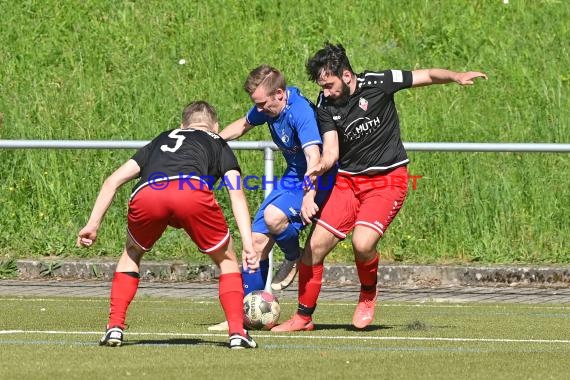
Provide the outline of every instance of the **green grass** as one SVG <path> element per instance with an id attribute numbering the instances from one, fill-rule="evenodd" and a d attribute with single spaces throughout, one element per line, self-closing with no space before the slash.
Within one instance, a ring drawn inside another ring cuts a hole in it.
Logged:
<path id="1" fill-rule="evenodd" d="M 225 379 L 255 375 L 277 379 L 291 379 L 299 376 L 300 370 L 308 379 L 345 378 L 356 375 L 376 378 L 411 379 L 432 379 L 482 378 L 505 379 L 535 378 L 564 379 L 570 369 L 567 358 L 570 350 L 570 335 L 566 327 L 570 315 L 566 306 L 551 305 L 400 303 L 381 303 L 378 308 L 379 320 L 368 331 L 356 332 L 348 326 L 355 305 L 336 302 L 321 302 L 315 316 L 317 330 L 305 333 L 279 334 L 258 331 L 252 333 L 259 345 L 260 349 L 234 352 L 226 348 L 227 335 L 220 333 L 207 333 L 206 326 L 223 318 L 218 302 L 210 300 L 193 300 L 140 298 L 133 301 L 128 317 L 127 344 L 119 348 L 97 347 L 96 342 L 102 334 L 100 330 L 106 319 L 107 300 L 69 298 L 18 299 L 3 297 L 0 315 L 3 330 L 0 336 L 1 372 L 5 378 L 50 378 L 88 379 L 136 376 L 142 378 L 220 378 Z M 288 317 L 293 310 L 293 303 L 282 301 L 283 315 Z"/>
<path id="2" fill-rule="evenodd" d="M 149 140 L 160 131 L 177 126 L 183 106 L 193 99 L 206 99 L 217 107 L 223 126 L 243 115 L 251 104 L 241 86 L 249 70 L 264 62 L 283 69 L 290 83 L 299 86 L 309 98 L 315 99 L 319 89 L 307 80 L 303 63 L 327 40 L 344 43 L 356 71 L 370 69 L 443 67 L 458 70 L 483 70 L 490 80 L 465 89 L 453 84 L 402 91 L 396 95 L 404 141 L 513 142 L 569 143 L 570 129 L 569 75 L 570 3 L 561 1 L 515 1 L 485 0 L 464 2 L 407 0 L 397 1 L 355 1 L 348 10 L 344 1 L 334 0 L 324 6 L 317 2 L 213 0 L 195 2 L 181 1 L 14 1 L 0 0 L 0 139 L 94 139 Z M 465 153 L 411 153 L 410 173 L 423 176 L 379 246 L 385 260 L 424 263 L 570 263 L 570 176 L 570 160 L 567 154 Z M 90 250 L 74 249 L 74 237 L 85 222 L 102 180 L 134 153 L 128 150 L 1 150 L 0 155 L 0 257 L 13 258 L 48 256 L 117 256 L 123 246 L 128 185 L 121 191 L 107 216 L 97 246 Z M 147 257 L 154 260 L 183 259 L 194 262 L 207 261 L 179 231 L 169 231 Z M 237 152 L 245 173 L 262 174 L 262 152 Z M 350 240 L 339 245 L 329 260 L 351 263 Z M 264 126 L 245 136 L 251 140 L 268 140 L 270 136 Z M 248 192 L 251 211 L 255 210 L 264 195 L 260 192 Z M 227 197 L 220 192 L 221 203 L 229 210 Z M 278 160 L 276 174 L 282 171 L 283 162 Z"/>

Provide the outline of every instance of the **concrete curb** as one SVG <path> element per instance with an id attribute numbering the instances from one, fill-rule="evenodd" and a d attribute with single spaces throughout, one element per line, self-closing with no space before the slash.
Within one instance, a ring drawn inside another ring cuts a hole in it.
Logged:
<path id="1" fill-rule="evenodd" d="M 380 263 L 378 283 L 382 285 L 389 286 L 495 286 L 500 285 L 517 286 L 570 287 L 570 266 L 549 267 L 541 266 L 463 266 L 441 265 L 401 265 Z M 114 272 L 116 261 L 92 260 L 59 260 L 46 259 L 42 260 L 17 260 L 18 279 L 27 280 L 44 278 L 68 280 L 87 279 L 111 280 Z M 219 275 L 217 268 L 210 264 L 190 264 L 179 262 L 143 262 L 141 266 L 141 279 L 149 281 L 165 281 L 170 282 L 193 281 L 211 281 Z M 325 265 L 323 283 L 359 284 L 355 265 Z"/>

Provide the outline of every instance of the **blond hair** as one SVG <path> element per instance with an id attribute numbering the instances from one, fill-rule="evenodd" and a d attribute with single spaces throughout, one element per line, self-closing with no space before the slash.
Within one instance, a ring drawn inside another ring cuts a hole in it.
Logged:
<path id="1" fill-rule="evenodd" d="M 265 64 L 257 67 L 250 72 L 244 84 L 244 90 L 251 96 L 259 86 L 263 86 L 266 88 L 268 95 L 273 95 L 279 89 L 286 90 L 286 81 L 284 76 L 278 69 Z"/>
<path id="2" fill-rule="evenodd" d="M 200 125 L 212 129 L 218 124 L 218 118 L 215 108 L 205 101 L 195 101 L 188 104 L 185 108 L 182 114 L 182 127 L 187 128 L 191 125 Z"/>

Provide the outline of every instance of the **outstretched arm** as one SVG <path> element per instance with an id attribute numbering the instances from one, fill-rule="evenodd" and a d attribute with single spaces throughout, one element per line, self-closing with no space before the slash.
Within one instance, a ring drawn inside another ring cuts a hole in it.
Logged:
<path id="1" fill-rule="evenodd" d="M 246 198 L 240 183 L 240 173 L 236 170 L 231 170 L 225 173 L 224 180 L 229 183 L 227 187 L 231 203 L 233 214 L 239 231 L 241 236 L 243 250 L 242 255 L 243 264 L 246 268 L 255 269 L 259 266 L 258 258 L 253 246 L 250 215 Z"/>
<path id="2" fill-rule="evenodd" d="M 425 86 L 433 84 L 444 84 L 454 82 L 458 83 L 460 85 L 470 85 L 474 84 L 474 78 L 480 78 L 487 79 L 487 75 L 481 72 L 470 71 L 468 72 L 456 72 L 444 69 L 433 68 L 431 69 L 424 69 L 412 71 L 413 80 L 412 87 L 416 87 Z"/>
<path id="3" fill-rule="evenodd" d="M 138 176 L 140 172 L 140 168 L 136 161 L 130 159 L 120 167 L 105 180 L 101 188 L 92 210 L 90 217 L 86 225 L 79 231 L 77 239 L 77 245 L 87 247 L 91 246 L 93 242 L 97 239 L 97 232 L 107 211 L 110 206 L 117 191 L 123 184 Z"/>
<path id="4" fill-rule="evenodd" d="M 253 126 L 247 122 L 245 117 L 243 117 L 233 122 L 223 129 L 219 134 L 224 140 L 228 141 L 236 139 L 242 136 L 250 130 Z"/>

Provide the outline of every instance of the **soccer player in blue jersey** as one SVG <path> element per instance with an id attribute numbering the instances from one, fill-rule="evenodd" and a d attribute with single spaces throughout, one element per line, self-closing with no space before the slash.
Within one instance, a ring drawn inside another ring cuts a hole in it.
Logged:
<path id="1" fill-rule="evenodd" d="M 274 188 L 258 209 L 252 225 L 252 231 L 254 248 L 260 258 L 260 268 L 254 272 L 242 271 L 245 294 L 264 289 L 268 274 L 269 261 L 268 255 L 275 243 L 284 253 L 285 259 L 277 271 L 271 285 L 273 290 L 281 290 L 290 285 L 297 272 L 297 264 L 301 253 L 299 246 L 299 233 L 305 226 L 301 217 L 301 207 L 313 207 L 316 211 L 332 186 L 335 170 L 318 179 L 317 184 L 324 191 L 305 191 L 303 184 L 307 168 L 319 163 L 321 155 L 322 141 L 313 104 L 304 97 L 296 87 L 287 87 L 284 75 L 279 70 L 267 65 L 261 65 L 250 72 L 244 87 L 254 104 L 245 116 L 233 122 L 220 132 L 220 136 L 226 140 L 237 139 L 256 126 L 267 124 L 273 141 L 280 149 L 287 164 L 285 171 L 280 178 L 267 180 L 274 181 Z M 225 328 L 224 323 L 210 327 L 211 331 Z"/>

